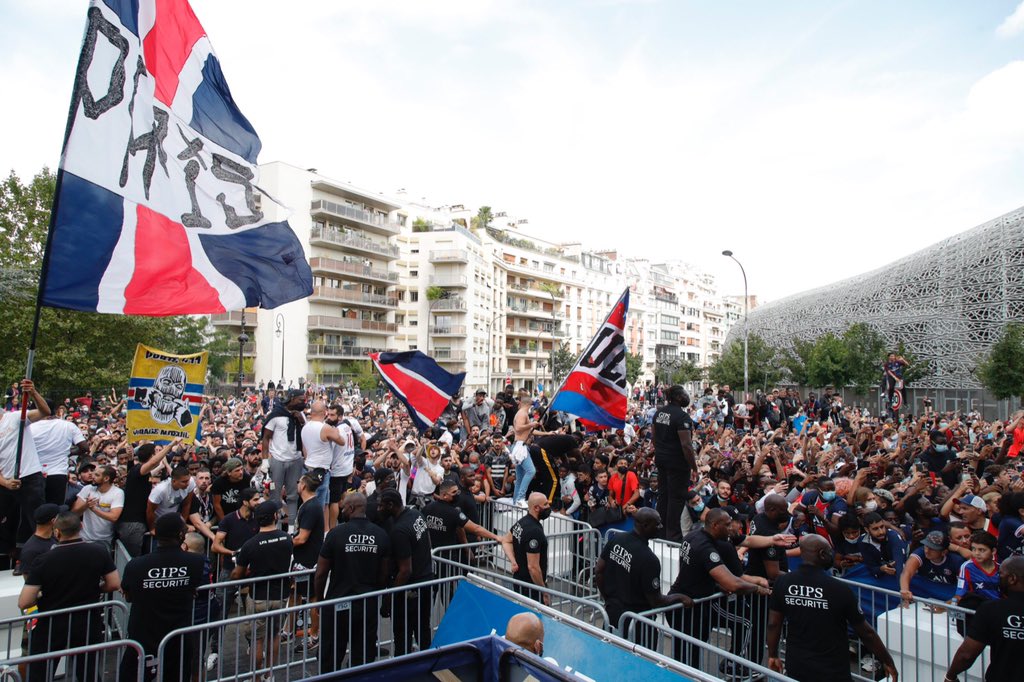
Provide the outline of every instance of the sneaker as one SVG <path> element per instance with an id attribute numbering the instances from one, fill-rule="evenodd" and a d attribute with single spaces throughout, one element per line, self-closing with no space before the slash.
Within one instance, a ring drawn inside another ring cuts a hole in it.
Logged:
<path id="1" fill-rule="evenodd" d="M 878 661 L 871 655 L 866 655 L 861 660 L 861 669 L 866 672 L 876 672 L 881 667 Z"/>
<path id="2" fill-rule="evenodd" d="M 295 648 L 296 653 L 300 652 L 304 650 L 308 653 L 311 653 L 317 650 L 319 645 L 319 641 L 317 636 L 311 636 L 307 638 L 300 639 Z"/>
<path id="3" fill-rule="evenodd" d="M 216 652 L 211 652 L 208 656 L 206 660 L 206 669 L 209 673 L 214 670 L 218 661 L 219 657 Z"/>
<path id="4" fill-rule="evenodd" d="M 285 630 L 283 630 L 279 633 L 280 635 L 280 640 L 281 644 L 288 644 L 294 641 L 295 638 L 293 632 Z"/>
<path id="5" fill-rule="evenodd" d="M 525 499 L 515 503 L 516 507 L 524 509 L 528 508 L 528 506 L 526 501 Z"/>

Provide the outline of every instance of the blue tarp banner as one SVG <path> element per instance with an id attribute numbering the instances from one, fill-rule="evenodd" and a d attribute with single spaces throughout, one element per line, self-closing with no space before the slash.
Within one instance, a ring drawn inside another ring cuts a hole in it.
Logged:
<path id="1" fill-rule="evenodd" d="M 607 680 L 609 671 L 614 671 L 615 679 L 651 682 L 684 682 L 690 679 L 660 667 L 623 649 L 603 643 L 597 638 L 467 582 L 461 582 L 458 587 L 433 639 L 433 646 L 437 647 L 466 641 L 494 634 L 502 635 L 509 619 L 515 614 L 530 611 L 540 618 L 544 626 L 544 657 L 564 670 L 573 672 L 582 679 Z"/>
<path id="2" fill-rule="evenodd" d="M 874 625 L 878 616 L 900 606 L 900 598 L 869 589 L 859 590 L 861 607 L 870 624 Z M 873 577 L 864 566 L 857 566 L 850 569 L 843 575 L 844 579 L 859 583 L 871 588 L 880 588 L 899 592 L 899 578 L 895 576 Z M 946 601 L 951 599 L 955 591 L 955 586 L 938 584 L 915 576 L 912 580 L 910 588 L 913 594 L 917 597 Z"/>

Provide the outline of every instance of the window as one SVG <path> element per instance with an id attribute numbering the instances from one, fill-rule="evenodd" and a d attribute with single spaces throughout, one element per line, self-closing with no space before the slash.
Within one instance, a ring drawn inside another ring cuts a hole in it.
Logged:
<path id="1" fill-rule="evenodd" d="M 418 302 L 419 298 L 419 292 L 415 290 L 409 292 L 410 294 L 410 302 Z"/>
<path id="2" fill-rule="evenodd" d="M 410 270 L 409 275 L 412 277 L 418 277 L 418 270 Z"/>

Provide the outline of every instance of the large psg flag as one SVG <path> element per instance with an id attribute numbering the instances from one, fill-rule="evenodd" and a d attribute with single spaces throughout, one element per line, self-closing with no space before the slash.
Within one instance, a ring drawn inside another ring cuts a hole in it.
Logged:
<path id="1" fill-rule="evenodd" d="M 258 191 L 257 160 L 261 140 L 233 100 L 211 44 L 187 0 L 92 0 L 76 78 L 54 205 L 55 212 L 41 301 L 44 305 L 90 311 L 153 316 L 219 312 L 253 306 L 270 308 L 311 294 L 312 276 L 301 245 L 287 223 L 268 220 L 263 212 L 273 200 Z"/>
<path id="2" fill-rule="evenodd" d="M 604 428 L 623 428 L 627 409 L 626 370 L 626 348 L 624 338 L 625 321 L 629 305 L 629 290 L 626 289 L 561 386 L 548 409 L 565 412 Z"/>
<path id="3" fill-rule="evenodd" d="M 452 374 L 443 369 L 430 357 L 419 351 L 387 352 L 370 354 L 371 359 L 391 391 L 405 406 L 410 416 L 421 432 L 431 427 L 448 405 L 452 396 L 458 393 L 464 381 L 465 373 Z"/>

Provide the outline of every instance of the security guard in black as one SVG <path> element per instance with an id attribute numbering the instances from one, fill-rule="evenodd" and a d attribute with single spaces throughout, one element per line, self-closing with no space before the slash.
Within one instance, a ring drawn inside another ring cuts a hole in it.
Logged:
<path id="1" fill-rule="evenodd" d="M 665 538 L 676 542 L 682 539 L 680 519 L 685 507 L 685 495 L 691 484 L 691 480 L 696 464 L 691 442 L 693 427 L 692 421 L 685 408 L 689 405 L 689 396 L 681 386 L 671 386 L 667 393 L 668 401 L 655 412 L 653 423 L 655 462 L 659 480 L 657 508 L 665 524 Z"/>

